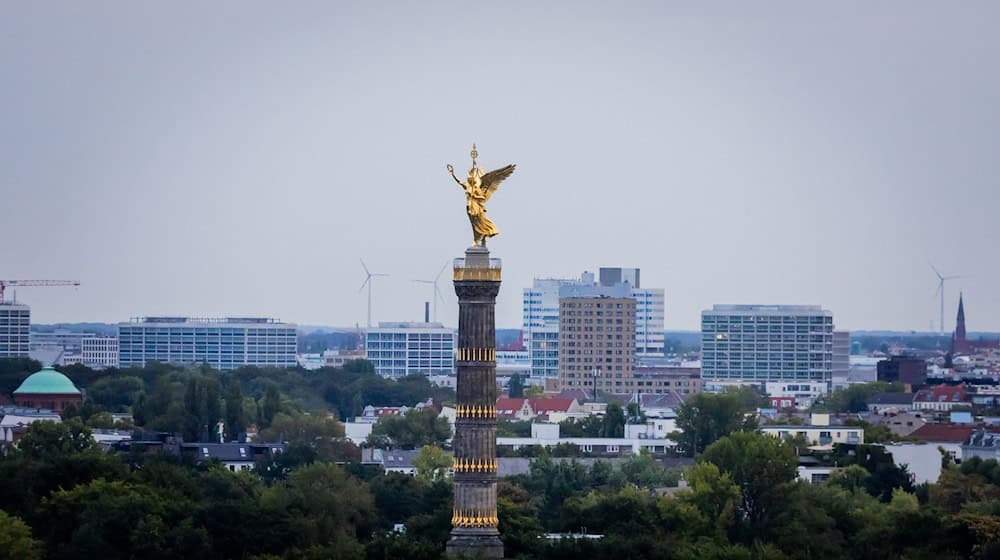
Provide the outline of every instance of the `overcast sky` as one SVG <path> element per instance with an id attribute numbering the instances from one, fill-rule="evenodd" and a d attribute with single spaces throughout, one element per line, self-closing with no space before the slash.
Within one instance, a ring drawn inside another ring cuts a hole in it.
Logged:
<path id="1" fill-rule="evenodd" d="M 697 329 L 700 311 L 716 303 L 820 304 L 832 311 L 838 328 L 927 330 L 939 316 L 931 261 L 946 274 L 964 274 L 947 285 L 946 329 L 953 328 L 959 288 L 965 291 L 969 330 L 1000 330 L 998 231 L 1000 140 L 1000 4 L 993 2 L 904 2 L 617 3 L 233 2 L 9 2 L 0 7 L 0 278 L 79 279 L 82 287 L 21 289 L 17 297 L 32 306 L 34 322 L 118 321 L 146 314 L 271 316 L 303 324 L 365 325 L 362 257 L 373 271 L 391 274 L 376 285 L 374 319 L 418 320 L 431 289 L 411 279 L 432 277 L 472 241 L 462 192 L 447 175 L 445 163 L 467 171 L 470 143 L 477 142 L 483 167 L 518 166 L 487 207 L 501 233 L 488 245 L 505 262 L 497 326 L 520 326 L 522 289 L 536 276 L 570 276 L 602 266 L 641 267 L 643 286 L 665 288 L 667 329 Z M 454 326 L 458 307 L 446 272 L 439 318 Z"/>

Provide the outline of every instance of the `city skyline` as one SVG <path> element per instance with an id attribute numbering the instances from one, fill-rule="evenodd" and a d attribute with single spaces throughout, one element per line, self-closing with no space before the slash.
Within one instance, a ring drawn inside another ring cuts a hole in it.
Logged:
<path id="1" fill-rule="evenodd" d="M 0 21 L 0 58 L 12 86 L 0 92 L 0 182 L 5 208 L 1 278 L 76 279 L 81 287 L 24 289 L 17 299 L 31 306 L 33 323 L 118 322 L 145 315 L 268 316 L 303 325 L 365 326 L 367 303 L 359 257 L 378 273 L 372 322 L 421 320 L 429 289 L 411 280 L 431 277 L 468 244 L 462 197 L 444 168 L 450 162 L 462 171 L 473 140 L 486 167 L 517 162 L 518 175 L 488 209 L 504 231 L 488 245 L 505 263 L 505 283 L 497 302 L 497 326 L 514 329 L 521 324 L 521 291 L 536 277 L 573 277 L 586 267 L 619 266 L 643 268 L 643 284 L 665 288 L 665 328 L 697 331 L 701 311 L 722 303 L 809 304 L 831 309 L 843 329 L 938 330 L 937 278 L 928 264 L 960 278 L 946 284 L 945 332 L 953 330 L 959 291 L 965 292 L 969 331 L 1000 331 L 999 264 L 991 258 L 992 211 L 1000 200 L 991 172 L 1000 141 L 999 79 L 986 60 L 1000 45 L 990 26 L 1000 8 L 987 2 L 960 14 L 925 2 L 889 2 L 866 7 L 862 17 L 847 7 L 805 7 L 779 2 L 763 8 L 636 4 L 623 8 L 593 4 L 448 7 L 436 6 L 276 8 L 243 7 L 236 22 L 225 4 L 174 6 L 168 11 L 142 5 L 23 6 Z M 443 279 L 438 321 L 454 327 L 458 301 Z"/>

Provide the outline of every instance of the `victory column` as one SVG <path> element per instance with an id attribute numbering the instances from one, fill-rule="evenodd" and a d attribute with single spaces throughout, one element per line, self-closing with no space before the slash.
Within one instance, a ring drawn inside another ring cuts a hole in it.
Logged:
<path id="1" fill-rule="evenodd" d="M 496 226 L 486 216 L 485 204 L 503 181 L 513 173 L 515 166 L 511 164 L 485 174 L 476 162 L 478 154 L 473 144 L 471 169 L 465 182 L 455 176 L 453 167 L 449 164 L 447 168 L 456 182 L 464 189 L 467 199 L 467 211 L 473 231 L 474 244 L 465 251 L 465 258 L 455 259 L 453 280 L 459 303 L 456 428 L 453 441 L 454 499 L 451 537 L 447 545 L 448 555 L 463 554 L 471 558 L 503 558 L 503 545 L 499 537 L 496 498 L 497 476 L 496 441 L 496 399 L 495 302 L 501 283 L 501 259 L 490 259 L 485 240 L 498 234 Z"/>

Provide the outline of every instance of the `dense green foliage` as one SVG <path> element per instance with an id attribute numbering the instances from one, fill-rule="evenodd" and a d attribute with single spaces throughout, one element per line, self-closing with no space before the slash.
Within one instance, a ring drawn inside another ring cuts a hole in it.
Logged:
<path id="1" fill-rule="evenodd" d="M 903 384 L 882 382 L 871 382 L 867 383 L 852 384 L 845 388 L 839 389 L 817 401 L 812 408 L 817 411 L 830 412 L 867 412 L 867 400 L 878 394 L 888 392 L 903 392 Z"/>
<path id="2" fill-rule="evenodd" d="M 700 393 L 688 397 L 677 410 L 676 424 L 678 431 L 671 434 L 670 438 L 677 442 L 677 451 L 692 456 L 698 454 L 720 438 L 735 432 L 756 430 L 758 425 L 754 411 L 760 403 L 760 398 L 752 388 L 739 388 L 719 394 Z"/>
<path id="3" fill-rule="evenodd" d="M 324 398 L 317 409 L 298 396 L 296 375 L 315 382 L 323 379 L 298 370 L 230 377 L 205 370 L 151 366 L 102 382 L 98 374 L 87 383 L 109 390 L 99 406 L 139 407 L 145 422 L 176 422 L 180 432 L 214 416 L 264 424 L 262 436 L 288 439 L 288 450 L 252 471 L 234 473 L 216 464 L 199 464 L 167 456 L 103 452 L 89 436 L 83 408 L 62 423 L 36 422 L 0 461 L 0 559 L 128 558 L 243 559 L 442 559 L 452 513 L 452 484 L 446 473 L 449 455 L 427 441 L 440 443 L 441 420 L 432 409 L 416 410 L 379 428 L 380 437 L 421 447 L 416 464 L 419 476 L 389 474 L 360 463 L 356 449 L 341 442 L 342 427 Z M 588 465 L 541 450 L 525 474 L 500 479 L 498 486 L 499 531 L 509 557 L 551 560 L 690 559 L 986 559 L 1000 556 L 1000 464 L 971 458 L 956 466 L 946 460 L 940 481 L 914 488 L 905 469 L 898 468 L 882 447 L 875 445 L 841 446 L 814 455 L 819 462 L 837 469 L 826 483 L 813 485 L 798 480 L 795 444 L 753 431 L 753 395 L 736 392 L 695 399 L 684 420 L 697 437 L 678 436 L 697 457 L 687 470 L 664 469 L 656 458 L 644 453 L 614 465 L 600 460 Z M 636 412 L 620 410 L 586 426 L 600 434 L 623 425 Z M 602 535 L 600 539 L 546 540 L 545 533 L 582 533 Z M 103 413 L 90 411 L 88 421 Z"/>

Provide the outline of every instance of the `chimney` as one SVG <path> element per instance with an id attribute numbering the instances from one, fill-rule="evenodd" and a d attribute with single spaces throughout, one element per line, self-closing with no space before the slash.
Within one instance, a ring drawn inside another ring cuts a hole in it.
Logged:
<path id="1" fill-rule="evenodd" d="M 429 323 L 430 321 L 430 302 L 425 302 L 424 310 L 425 312 L 425 323 Z"/>

